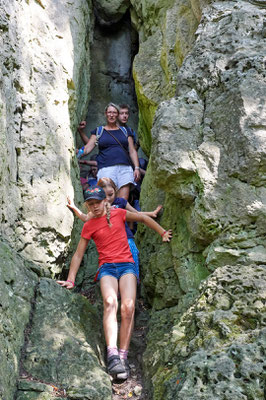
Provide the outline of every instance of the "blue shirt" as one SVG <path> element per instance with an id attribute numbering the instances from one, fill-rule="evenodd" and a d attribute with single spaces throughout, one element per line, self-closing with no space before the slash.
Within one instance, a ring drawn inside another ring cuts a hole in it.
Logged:
<path id="1" fill-rule="evenodd" d="M 88 178 L 87 182 L 90 187 L 98 185 L 97 184 L 97 178 L 92 177 L 88 177 Z"/>
<path id="2" fill-rule="evenodd" d="M 116 137 L 119 141 L 123 147 L 123 148 L 119 145 L 113 137 L 104 129 L 98 143 L 99 153 L 96 158 L 98 167 L 98 169 L 111 166 L 122 164 L 126 165 L 130 165 L 130 157 L 128 151 L 128 139 L 125 134 L 121 129 L 111 130 L 112 135 Z M 127 130 L 129 136 L 134 137 L 131 131 Z M 96 129 L 91 132 L 92 135 L 96 135 Z M 126 151 L 129 155 L 127 157 Z"/>
<path id="3" fill-rule="evenodd" d="M 129 135 L 131 136 L 132 133 L 134 144 L 136 143 L 136 134 L 134 130 L 130 127 L 126 125 L 125 126 L 125 127 Z"/>
<path id="4" fill-rule="evenodd" d="M 119 208 L 125 209 L 128 201 L 123 198 L 116 198 L 112 204 L 112 206 L 116 206 L 114 207 Z M 129 239 L 133 238 L 134 240 L 134 236 L 132 232 L 127 223 L 126 221 L 125 223 L 125 227 L 128 240 Z"/>

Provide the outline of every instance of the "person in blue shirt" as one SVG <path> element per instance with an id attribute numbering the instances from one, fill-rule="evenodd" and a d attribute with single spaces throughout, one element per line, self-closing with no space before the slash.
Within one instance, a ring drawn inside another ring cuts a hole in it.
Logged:
<path id="1" fill-rule="evenodd" d="M 136 144 L 137 140 L 136 134 L 134 130 L 130 127 L 127 125 L 129 117 L 130 112 L 130 108 L 129 105 L 125 104 L 120 104 L 119 107 L 119 113 L 118 120 L 120 125 L 125 127 L 127 130 L 127 131 L 132 133 L 133 137 L 134 145 Z"/>
<path id="2" fill-rule="evenodd" d="M 97 143 L 99 150 L 97 157 L 98 172 L 97 177 L 98 180 L 104 177 L 110 177 L 114 182 L 118 189 L 118 196 L 127 200 L 129 196 L 130 186 L 140 179 L 140 174 L 138 156 L 134 144 L 133 133 L 127 129 L 127 136 L 124 132 L 118 125 L 119 107 L 113 103 L 109 103 L 105 109 L 106 123 L 100 137 L 97 139 L 97 129 L 93 130 L 89 139 L 83 150 L 79 150 L 81 156 L 88 154 L 92 151 Z M 86 127 L 86 122 L 84 120 L 79 126 L 79 133 Z"/>

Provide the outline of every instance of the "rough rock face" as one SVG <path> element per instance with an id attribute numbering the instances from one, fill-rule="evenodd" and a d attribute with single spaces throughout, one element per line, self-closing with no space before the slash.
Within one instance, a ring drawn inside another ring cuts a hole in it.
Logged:
<path id="1" fill-rule="evenodd" d="M 99 21 L 101 25 L 106 26 L 110 26 L 114 24 L 120 20 L 124 15 L 128 8 L 130 4 L 130 0 L 111 0 L 113 1 L 105 0 L 95 0 L 94 5 L 95 9 L 94 10 Z"/>
<path id="2" fill-rule="evenodd" d="M 16 380 L 19 374 L 20 352 L 24 342 L 24 331 L 29 321 L 31 310 L 31 302 L 34 298 L 35 287 L 38 281 L 37 275 L 31 271 L 29 262 L 26 262 L 9 248 L 7 244 L 0 242 L 0 257 L 1 261 L 0 268 L 0 291 L 1 295 L 0 300 L 0 372 L 0 398 L 4 400 L 14 399 L 13 398 L 16 387 Z"/>
<path id="3" fill-rule="evenodd" d="M 178 309 L 167 314 L 168 318 L 167 325 L 160 325 L 157 321 L 164 321 L 160 313 L 152 318 L 145 358 L 145 369 L 152 378 L 154 386 L 154 399 L 183 399 L 187 400 L 206 399 L 264 399 L 266 334 L 265 320 L 266 316 L 265 302 L 266 290 L 266 275 L 265 266 L 250 265 L 248 266 L 236 265 L 218 268 L 200 288 L 201 293 L 193 305 L 180 317 Z M 164 368 L 159 365 L 163 362 Z"/>
<path id="4" fill-rule="evenodd" d="M 104 362 L 101 357 L 103 353 L 101 333 L 101 316 L 93 306 L 83 296 L 72 294 L 61 287 L 53 281 L 43 278 L 38 286 L 36 296 L 36 304 L 26 345 L 24 351 L 23 368 L 33 377 L 66 389 L 68 399 L 93 399 L 98 400 L 111 399 L 111 389 L 110 378 L 103 369 Z M 26 390 L 21 387 L 18 392 L 19 396 L 25 395 Z"/>
<path id="5" fill-rule="evenodd" d="M 140 47 L 139 52 L 134 61 L 134 70 L 133 70 L 139 107 L 139 126 L 138 131 L 141 141 L 141 145 L 146 153 L 150 155 L 151 144 L 152 140 L 150 131 L 151 132 L 155 111 L 162 99 L 170 98 L 175 94 L 177 79 L 177 73 L 194 40 L 194 34 L 200 19 L 200 12 L 198 7 L 188 0 L 176 1 L 172 1 L 160 0 L 155 2 L 146 0 L 138 1 L 131 1 L 134 8 L 131 14 L 133 23 L 139 33 L 140 43 Z"/>
<path id="6" fill-rule="evenodd" d="M 152 307 L 147 349 L 144 358 L 145 372 L 151 395 L 155 400 L 168 399 L 263 399 L 263 357 L 265 350 L 265 248 L 265 171 L 265 64 L 265 1 L 131 0 L 131 19 L 139 34 L 140 49 L 134 63 L 134 76 L 140 111 L 139 135 L 144 149 L 151 157 L 142 192 L 142 209 L 154 209 L 158 203 L 163 203 L 164 211 L 161 224 L 174 230 L 172 244 L 161 244 L 161 238 L 140 226 L 138 235 L 141 256 L 143 292 Z M 95 337 L 90 334 L 99 323 L 95 310 L 81 297 L 65 291 L 43 275 L 60 272 L 71 243 L 75 244 L 77 230 L 72 231 L 73 217 L 65 209 L 66 195 L 76 193 L 81 198 L 74 149 L 73 133 L 80 118 L 84 117 L 90 97 L 89 75 L 91 66 L 89 45 L 92 37 L 91 1 L 83 0 L 68 2 L 37 0 L 14 0 L 0 6 L 1 51 L 0 123 L 1 233 L 20 255 L 16 255 L 4 244 L 0 247 L 1 257 L 1 358 L 0 395 L 5 400 L 13 400 L 16 387 L 18 400 L 52 400 L 52 384 L 68 390 L 68 398 L 76 399 L 91 398 L 107 399 L 111 397 L 110 383 L 102 368 L 101 351 L 96 345 L 100 341 L 98 329 Z M 95 1 L 99 22 L 104 25 L 120 20 L 130 2 L 126 1 Z M 17 382 L 20 360 L 22 370 L 33 376 L 34 380 L 21 379 Z M 94 264 L 90 262 L 90 269 L 86 273 L 92 275 Z"/>
<path id="7" fill-rule="evenodd" d="M 238 349 L 242 333 L 232 326 L 223 338 L 225 348 L 220 355 L 219 345 L 214 341 L 214 349 L 210 357 L 200 358 L 200 344 L 195 352 L 195 365 L 192 357 L 184 363 L 182 358 L 171 358 L 171 346 L 166 332 L 172 324 L 177 324 L 181 316 L 195 300 L 201 280 L 218 268 L 216 278 L 218 282 L 226 272 L 225 265 L 231 272 L 236 265 L 242 281 L 249 265 L 251 277 L 256 273 L 258 264 L 261 270 L 266 265 L 265 230 L 266 115 L 264 95 L 266 89 L 264 60 L 265 54 L 265 9 L 249 2 L 229 2 L 213 2 L 202 9 L 202 18 L 197 30 L 195 40 L 176 76 L 176 96 L 161 103 L 157 109 L 153 123 L 152 133 L 151 160 L 147 177 L 153 177 L 154 189 L 145 177 L 142 194 L 142 204 L 145 209 L 158 198 L 158 193 L 164 192 L 164 214 L 161 220 L 162 226 L 174 228 L 174 236 L 170 246 L 165 245 L 158 247 L 160 241 L 144 228 L 139 229 L 140 251 L 142 257 L 143 281 L 146 295 L 156 311 L 150 325 L 151 333 L 149 347 L 154 350 L 157 344 L 154 325 L 163 332 L 161 339 L 170 355 L 158 357 L 148 350 L 145 357 L 147 372 L 156 399 L 167 398 L 215 398 L 263 398 L 263 389 L 256 382 L 261 379 L 261 360 L 251 355 L 247 362 L 257 364 L 258 374 L 248 378 L 252 383 L 250 384 L 229 358 L 228 350 L 234 343 Z M 248 357 L 248 351 L 259 354 L 262 342 L 262 328 L 266 324 L 263 318 L 257 331 L 255 323 L 248 326 L 249 336 L 245 337 L 241 361 Z M 175 365 L 175 379 L 171 374 L 167 375 L 168 363 Z M 217 371 L 211 372 L 212 365 L 219 366 L 219 359 L 223 370 L 220 377 Z M 221 381 L 216 392 L 212 390 L 215 380 Z M 195 383 L 203 381 L 193 393 L 192 379 Z M 238 300 L 241 307 L 246 308 L 241 294 Z M 201 373 L 204 364 L 208 380 Z M 184 351 L 183 342 L 177 345 L 180 351 Z M 252 337 L 253 347 L 248 345 L 248 337 Z M 174 385 L 174 380 L 180 381 L 180 385 Z M 239 323 L 233 318 L 232 325 Z M 223 375 L 227 368 L 229 376 Z M 196 368 L 197 360 L 201 364 Z M 157 379 L 162 373 L 162 380 Z"/>
<path id="8" fill-rule="evenodd" d="M 66 203 L 66 195 L 73 195 L 73 186 L 79 194 L 77 174 L 74 169 L 75 162 L 74 143 L 70 127 L 76 128 L 77 122 L 87 106 L 88 100 L 90 63 L 89 52 L 90 30 L 92 26 L 90 1 L 80 0 L 74 2 L 24 1 L 20 0 L 1 3 L 1 48 L 0 69 L 1 73 L 0 108 L 1 146 L 0 150 L 1 204 L 1 233 L 26 258 L 34 261 L 55 272 L 60 271 L 60 266 L 68 248 L 73 224 L 73 218 L 62 205 Z M 84 32 L 89 32 L 85 37 Z"/>
<path id="9" fill-rule="evenodd" d="M 104 372 L 103 347 L 103 341 L 101 329 L 101 316 L 97 308 L 93 306 L 82 296 L 70 293 L 48 278 L 41 278 L 39 283 L 38 275 L 42 271 L 39 266 L 26 261 L 11 250 L 7 244 L 0 242 L 0 307 L 1 311 L 0 318 L 0 398 L 4 400 L 11 400 L 15 398 L 21 400 L 54 400 L 55 387 L 61 391 L 65 390 L 68 399 L 77 399 L 92 398 L 100 400 L 111 399 L 111 389 L 109 376 Z M 20 374 L 23 378 L 18 380 Z"/>

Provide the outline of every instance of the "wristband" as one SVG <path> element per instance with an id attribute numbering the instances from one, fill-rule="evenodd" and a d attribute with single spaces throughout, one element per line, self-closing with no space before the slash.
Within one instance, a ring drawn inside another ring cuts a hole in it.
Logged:
<path id="1" fill-rule="evenodd" d="M 70 280 L 66 280 L 66 282 L 72 283 L 73 287 L 75 287 L 75 283 L 74 282 Z"/>
<path id="2" fill-rule="evenodd" d="M 165 231 L 161 234 L 160 234 L 162 238 L 164 236 L 167 231 Z"/>
<path id="3" fill-rule="evenodd" d="M 139 170 L 141 168 L 137 166 L 136 165 L 135 170 Z"/>

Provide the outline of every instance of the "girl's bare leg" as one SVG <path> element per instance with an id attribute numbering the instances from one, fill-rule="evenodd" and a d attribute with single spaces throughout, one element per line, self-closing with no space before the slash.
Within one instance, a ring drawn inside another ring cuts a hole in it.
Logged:
<path id="1" fill-rule="evenodd" d="M 117 197 L 121 197 L 127 200 L 128 200 L 130 189 L 130 184 L 128 184 L 123 186 L 118 190 L 117 195 Z"/>
<path id="2" fill-rule="evenodd" d="M 119 287 L 121 298 L 121 316 L 120 339 L 120 349 L 128 350 L 130 342 L 131 334 L 133 329 L 134 323 L 135 304 L 137 283 L 136 278 L 133 274 L 126 274 L 121 277 L 119 281 Z"/>
<path id="3" fill-rule="evenodd" d="M 106 345 L 112 347 L 117 347 L 117 311 L 118 303 L 117 299 L 118 287 L 118 283 L 117 279 L 111 276 L 105 276 L 100 279 L 100 286 L 103 299 L 104 308 L 103 323 Z"/>

